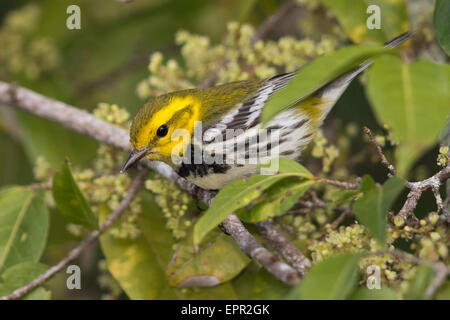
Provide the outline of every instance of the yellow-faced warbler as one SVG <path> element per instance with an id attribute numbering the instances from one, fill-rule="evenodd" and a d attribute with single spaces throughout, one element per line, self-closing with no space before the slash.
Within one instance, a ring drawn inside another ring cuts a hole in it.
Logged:
<path id="1" fill-rule="evenodd" d="M 276 157 L 298 158 L 302 150 L 308 144 L 328 113 L 352 80 L 370 65 L 370 60 L 351 71 L 337 78 L 319 89 L 309 97 L 279 113 L 262 128 L 260 118 L 264 105 L 273 94 L 283 88 L 295 76 L 296 72 L 278 75 L 264 80 L 251 80 L 239 81 L 204 89 L 191 89 L 173 92 L 153 98 L 138 112 L 133 121 L 130 132 L 130 140 L 133 150 L 123 166 L 121 173 L 142 158 L 167 163 L 180 175 L 201 188 L 213 190 L 219 189 L 232 180 L 248 177 L 257 173 L 259 164 L 269 161 Z M 410 38 L 410 33 L 405 33 L 386 43 L 387 47 L 393 48 Z"/>

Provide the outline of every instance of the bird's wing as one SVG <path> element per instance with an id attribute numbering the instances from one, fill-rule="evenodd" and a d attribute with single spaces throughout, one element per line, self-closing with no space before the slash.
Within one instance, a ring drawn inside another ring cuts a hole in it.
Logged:
<path id="1" fill-rule="evenodd" d="M 254 95 L 239 104 L 229 112 L 219 121 L 205 128 L 204 127 L 203 142 L 206 143 L 211 143 L 220 135 L 222 135 L 224 141 L 226 138 L 226 130 L 229 129 L 236 130 L 240 129 L 245 130 L 253 127 L 258 124 L 261 113 L 264 106 L 269 97 L 282 88 L 291 80 L 295 73 L 285 73 L 287 74 L 278 75 L 263 81 L 261 85 Z"/>
<path id="2" fill-rule="evenodd" d="M 241 129 L 245 130 L 253 127 L 259 123 L 259 119 L 263 108 L 269 97 L 279 90 L 286 86 L 289 81 L 294 77 L 297 72 L 293 72 L 275 76 L 261 82 L 259 86 L 250 97 L 247 97 L 243 103 L 232 102 L 233 107 L 229 108 L 227 112 L 221 115 L 221 119 L 205 127 L 203 131 L 203 143 L 211 143 L 217 137 L 221 135 L 225 141 L 226 129 Z M 366 61 L 354 69 L 337 78 L 320 88 L 312 95 L 316 95 L 320 98 L 328 98 L 328 104 L 321 117 L 325 117 L 328 112 L 345 90 L 353 79 L 370 65 L 372 61 Z M 393 48 L 399 45 L 411 37 L 411 33 L 405 33 L 385 43 L 386 47 Z M 292 103 L 292 106 L 298 105 L 298 101 Z"/>

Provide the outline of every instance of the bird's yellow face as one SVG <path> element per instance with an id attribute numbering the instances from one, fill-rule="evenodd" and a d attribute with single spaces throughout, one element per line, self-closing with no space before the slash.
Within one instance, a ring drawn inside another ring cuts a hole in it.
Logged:
<path id="1" fill-rule="evenodd" d="M 195 122 L 199 120 L 200 102 L 198 98 L 188 94 L 174 97 L 169 94 L 155 98 L 144 106 L 138 113 L 133 121 L 130 132 L 130 140 L 133 150 L 122 169 L 123 172 L 130 166 L 142 158 L 146 158 L 153 161 L 162 161 L 171 164 L 173 154 L 180 156 L 189 143 L 194 130 Z"/>

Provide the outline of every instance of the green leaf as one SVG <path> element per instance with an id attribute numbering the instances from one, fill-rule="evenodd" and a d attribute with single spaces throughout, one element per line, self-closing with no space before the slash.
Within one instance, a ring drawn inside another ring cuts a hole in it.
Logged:
<path id="1" fill-rule="evenodd" d="M 436 293 L 435 298 L 438 300 L 450 300 L 450 281 L 446 281 Z"/>
<path id="2" fill-rule="evenodd" d="M 326 84 L 354 68 L 371 57 L 384 53 L 389 52 L 389 49 L 376 45 L 358 45 L 352 46 L 344 47 L 329 55 L 322 56 L 314 60 L 299 70 L 292 80 L 282 89 L 281 89 L 270 98 L 264 107 L 261 118 L 263 123 L 266 123 L 281 111 L 295 104 L 308 97 L 317 90 Z"/>
<path id="3" fill-rule="evenodd" d="M 151 299 L 230 299 L 237 298 L 229 282 L 211 288 L 181 289 L 170 287 L 165 275 L 165 270 L 173 255 L 173 247 L 175 243 L 170 232 L 166 227 L 166 222 L 157 204 L 152 200 L 145 198 L 142 204 L 143 213 L 139 218 L 139 225 L 142 233 L 137 239 L 118 239 L 107 233 L 101 236 L 100 241 L 102 250 L 106 258 L 108 269 L 126 293 L 130 299 L 140 300 Z M 109 213 L 108 208 L 104 205 L 100 214 L 100 223 Z"/>
<path id="4" fill-rule="evenodd" d="M 397 162 L 396 167 L 401 175 L 405 175 L 409 168 L 418 157 L 435 143 L 446 122 L 449 111 L 450 99 L 450 89 L 449 85 L 450 65 L 438 65 L 426 60 L 414 62 L 410 64 L 402 63 L 401 59 L 391 56 L 383 56 L 375 60 L 374 64 L 368 73 L 367 93 L 373 107 L 376 116 L 380 124 L 387 125 L 393 137 L 399 144 L 395 152 Z"/>
<path id="5" fill-rule="evenodd" d="M 15 184 L 30 184 L 33 180 L 33 176 L 30 164 L 20 143 L 4 132 L 2 128 L 3 124 L 1 123 L 3 119 L 0 119 L 0 150 L 6 150 L 9 152 L 2 152 L 2 156 L 0 158 L 0 185 Z"/>
<path id="6" fill-rule="evenodd" d="M 43 264 L 35 262 L 22 262 L 24 263 L 17 264 L 7 269 L 1 274 L 0 283 L 0 297 L 11 293 L 15 290 L 29 283 L 50 268 Z M 42 287 L 37 287 L 30 292 L 21 298 L 27 300 L 46 300 L 50 299 L 50 292 Z"/>
<path id="7" fill-rule="evenodd" d="M 391 289 L 386 287 L 382 287 L 381 289 L 369 289 L 365 287 L 358 287 L 353 293 L 349 298 L 349 299 L 356 300 L 398 300 L 399 298 L 398 293 Z"/>
<path id="8" fill-rule="evenodd" d="M 436 36 L 439 43 L 446 53 L 450 56 L 450 18 L 449 20 L 450 14 L 450 2 L 447 0 L 436 0 L 434 12 L 434 19 L 433 19 Z"/>
<path id="9" fill-rule="evenodd" d="M 424 264 L 425 265 L 418 266 L 415 274 L 408 284 L 408 290 L 404 298 L 408 300 L 414 300 L 425 299 L 425 292 L 428 287 L 432 281 L 434 276 L 434 271 L 430 265 Z"/>
<path id="10" fill-rule="evenodd" d="M 207 233 L 218 225 L 230 214 L 236 210 L 245 206 L 260 196 L 264 190 L 268 188 L 275 183 L 289 177 L 311 178 L 312 176 L 304 167 L 292 160 L 281 158 L 279 159 L 279 173 L 270 175 L 258 175 L 250 177 L 248 180 L 242 179 L 236 180 L 230 183 L 220 190 L 209 209 L 206 212 L 197 222 L 194 227 L 194 244 L 199 244 L 202 239 Z"/>
<path id="11" fill-rule="evenodd" d="M 285 299 L 288 293 L 291 291 L 292 287 L 283 283 L 263 268 L 258 266 L 256 262 L 252 262 L 239 276 L 232 280 L 232 284 L 238 296 L 238 300 L 274 300 Z"/>
<path id="12" fill-rule="evenodd" d="M 394 177 L 387 180 L 382 187 L 378 187 L 371 182 L 369 187 L 366 183 L 362 188 L 364 195 L 353 203 L 353 209 L 359 221 L 366 227 L 382 248 L 385 248 L 386 244 L 385 240 L 386 234 L 387 217 L 388 211 L 404 186 L 405 181 L 402 178 Z M 366 178 L 366 182 L 370 179 Z"/>
<path id="13" fill-rule="evenodd" d="M 288 178 L 276 183 L 267 189 L 265 198 L 260 202 L 254 205 L 251 209 L 247 210 L 243 209 L 242 211 L 237 213 L 240 219 L 246 222 L 257 222 L 262 221 L 274 216 L 278 216 L 289 210 L 297 201 L 315 182 L 311 180 L 300 181 L 295 178 Z"/>
<path id="14" fill-rule="evenodd" d="M 292 290 L 291 287 L 283 283 L 263 268 L 260 268 L 256 274 L 253 284 L 253 288 L 251 298 L 253 300 L 276 300 L 285 299 L 288 293 Z"/>
<path id="15" fill-rule="evenodd" d="M 53 193 L 53 197 L 58 208 L 69 221 L 76 224 L 80 224 L 93 229 L 97 228 L 97 222 L 95 216 L 82 193 L 78 187 L 73 177 L 67 161 L 66 160 L 60 170 L 54 174 L 52 191 Z"/>
<path id="16" fill-rule="evenodd" d="M 360 190 L 344 190 L 340 189 L 330 195 L 330 202 L 331 200 L 330 206 L 331 208 L 342 205 L 344 203 L 348 201 L 352 200 L 358 196 L 360 192 Z"/>
<path id="17" fill-rule="evenodd" d="M 351 40 L 356 43 L 360 43 L 366 41 L 375 41 L 379 43 L 383 43 L 407 31 L 408 29 L 408 19 L 405 1 L 401 0 L 394 1 L 390 0 L 321 0 L 325 5 L 329 7 L 336 16 L 344 30 Z M 380 9 L 380 29 L 369 29 L 367 22 L 374 22 L 370 17 L 373 16 L 374 12 L 367 13 L 369 5 L 377 5 Z"/>
<path id="18" fill-rule="evenodd" d="M 372 177 L 369 175 L 364 175 L 360 184 L 359 190 L 357 191 L 362 192 L 367 192 L 372 189 L 376 187 L 376 184 Z"/>
<path id="19" fill-rule="evenodd" d="M 60 212 L 57 208 L 49 208 L 50 224 L 47 241 L 47 249 L 54 245 L 63 245 L 69 242 L 77 242 L 82 240 L 82 235 L 75 235 L 69 232 L 70 229 L 68 227 L 69 222 Z"/>
<path id="20" fill-rule="evenodd" d="M 219 284 L 231 279 L 241 272 L 250 261 L 233 239 L 219 230 L 215 230 L 208 235 L 197 250 L 197 253 L 192 244 L 192 233 L 181 242 L 170 263 L 166 271 L 166 276 L 170 285 L 176 287 L 180 287 L 203 286 L 200 284 Z"/>
<path id="21" fill-rule="evenodd" d="M 164 219 L 155 202 L 150 205 L 144 206 L 145 210 L 145 214 L 140 215 L 139 221 L 142 233 L 139 237 L 133 240 L 115 238 L 108 232 L 100 237 L 100 242 L 103 253 L 106 258 L 108 269 L 114 277 L 119 283 L 130 299 L 175 299 L 180 298 L 175 291 L 170 288 L 165 278 L 164 271 L 170 260 L 172 248 L 174 242 L 170 233 L 166 227 Z M 102 206 L 100 214 L 100 223 L 104 220 L 109 213 L 109 209 L 105 206 Z"/>
<path id="22" fill-rule="evenodd" d="M 57 168 L 60 162 L 69 156 L 75 164 L 87 164 L 90 159 L 95 155 L 95 151 L 98 144 L 92 139 L 69 130 L 56 123 L 43 118 L 40 118 L 21 110 L 15 110 L 16 119 L 20 129 L 22 145 L 30 163 L 35 163 L 38 156 L 43 156 L 53 168 Z M 39 86 L 32 89 L 45 95 L 58 99 L 54 92 L 46 92 Z"/>
<path id="23" fill-rule="evenodd" d="M 254 10 L 254 7 L 258 4 L 258 0 L 249 0 L 245 1 L 242 1 L 238 2 L 234 10 L 235 10 L 239 22 L 242 23 L 246 20 L 247 20 L 250 15 Z"/>
<path id="24" fill-rule="evenodd" d="M 297 286 L 293 288 L 288 297 L 294 299 L 329 300 L 345 299 L 350 296 L 357 284 L 358 276 L 358 267 L 359 255 L 346 253 L 342 253 L 328 258 L 314 265 Z"/>
<path id="25" fill-rule="evenodd" d="M 49 225 L 49 214 L 43 200 L 43 191 L 34 191 L 21 187 L 4 187 L 0 191 L 0 271 L 19 263 L 29 261 L 34 262 L 38 261 L 45 247 Z"/>

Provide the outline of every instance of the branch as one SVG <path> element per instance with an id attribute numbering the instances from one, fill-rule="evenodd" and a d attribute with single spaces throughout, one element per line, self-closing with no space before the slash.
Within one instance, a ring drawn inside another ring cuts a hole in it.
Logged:
<path id="1" fill-rule="evenodd" d="M 297 203 L 303 206 L 303 208 L 290 211 L 286 214 L 303 214 L 311 212 L 311 210 L 316 209 L 326 209 L 327 205 L 324 200 L 319 199 L 313 192 L 312 201 L 298 200 Z M 331 229 L 337 229 L 342 222 L 348 217 L 354 217 L 355 215 L 353 211 L 349 208 L 342 206 L 335 206 L 332 210 L 340 212 L 339 216 L 331 223 Z"/>
<path id="2" fill-rule="evenodd" d="M 0 81 L 0 104 L 25 110 L 35 115 L 60 123 L 65 127 L 79 133 L 84 134 L 112 147 L 128 152 L 130 148 L 128 131 L 105 122 L 87 112 L 39 94 L 27 89 Z M 240 221 L 232 215 L 223 222 L 224 228 L 235 240 L 243 251 L 282 281 L 291 284 L 298 280 L 298 275 L 292 275 L 296 272 L 276 256 L 260 245 L 254 237 L 248 232 Z M 205 203 L 209 206 L 214 198 L 214 193 L 199 188 L 182 178 L 168 165 L 160 162 L 142 161 L 142 166 L 152 169 L 177 185 L 182 189 Z"/>
<path id="3" fill-rule="evenodd" d="M 310 260 L 299 251 L 273 224 L 268 221 L 263 221 L 254 224 L 262 237 L 276 250 L 281 253 L 281 254 L 286 260 L 291 265 L 297 270 L 299 274 L 303 276 L 310 267 L 312 266 Z"/>
<path id="4" fill-rule="evenodd" d="M 418 201 L 422 194 L 425 190 L 432 189 L 435 196 L 438 209 L 438 212 L 442 211 L 448 222 L 450 222 L 450 218 L 449 214 L 444 206 L 443 206 L 439 191 L 440 186 L 444 184 L 450 177 L 450 164 L 447 164 L 447 166 L 431 177 L 422 181 L 416 182 L 407 182 L 406 185 L 410 190 L 406 200 L 398 215 L 399 216 L 405 219 L 412 214 L 413 211 L 416 207 Z"/>
<path id="5" fill-rule="evenodd" d="M 293 285 L 298 282 L 299 277 L 296 271 L 291 267 L 280 260 L 277 256 L 266 249 L 249 233 L 235 214 L 230 214 L 222 223 L 223 226 L 226 232 L 232 236 L 240 246 L 244 253 L 251 258 L 258 262 L 267 270 L 283 282 L 290 285 Z"/>
<path id="6" fill-rule="evenodd" d="M 417 205 L 419 199 L 424 191 L 431 189 L 435 197 L 438 212 L 442 211 L 448 223 L 450 223 L 450 215 L 447 209 L 444 205 L 439 191 L 440 187 L 445 184 L 446 181 L 450 179 L 450 162 L 445 167 L 433 176 L 424 180 L 416 182 L 406 182 L 405 186 L 410 189 L 405 202 L 397 215 L 407 221 L 407 218 L 411 216 L 417 222 L 417 218 L 412 214 Z M 368 135 L 370 140 L 376 147 L 382 163 L 390 172 L 389 176 L 393 176 L 396 175 L 396 171 L 393 165 L 386 158 L 380 146 L 375 140 L 369 128 L 364 127 L 364 132 Z"/>
<path id="7" fill-rule="evenodd" d="M 68 264 L 79 256 L 83 250 L 100 237 L 121 215 L 137 195 L 142 187 L 150 170 L 146 169 L 141 171 L 132 183 L 127 194 L 120 203 L 118 207 L 107 217 L 103 224 L 100 225 L 99 229 L 95 230 L 82 242 L 75 248 L 71 250 L 65 258 L 38 277 L 26 285 L 5 296 L 1 297 L 0 300 L 12 300 L 20 298 L 35 288 L 41 285 L 52 276 L 63 269 Z"/>
<path id="8" fill-rule="evenodd" d="M 388 161 L 383 152 L 381 147 L 378 143 L 374 138 L 369 128 L 364 126 L 363 129 L 366 134 L 369 138 L 372 143 L 374 144 L 381 159 L 381 163 L 388 169 L 390 173 L 389 176 L 396 176 L 397 174 L 395 169 L 393 165 Z"/>
<path id="9" fill-rule="evenodd" d="M 449 274 L 450 276 L 450 268 L 445 265 L 442 263 L 437 263 L 432 265 L 433 268 L 435 272 L 435 276 L 431 283 L 429 285 L 425 292 L 425 298 L 429 299 L 433 297 L 434 295 L 444 282 L 446 279 Z"/>
<path id="10" fill-rule="evenodd" d="M 432 190 L 436 200 L 438 211 L 442 211 L 447 220 L 450 224 L 450 216 L 443 203 L 439 192 L 440 186 L 444 184 L 450 177 L 450 164 L 445 165 L 447 166 L 431 177 L 422 181 L 416 182 L 406 182 L 405 186 L 410 189 L 405 202 L 397 215 L 407 221 L 408 216 L 412 216 L 417 222 L 417 218 L 412 214 L 417 205 L 417 203 L 423 192 L 428 189 Z M 425 291 L 425 297 L 430 298 L 435 294 L 450 273 L 450 268 L 440 262 L 430 264 L 434 270 L 435 275 L 432 281 Z M 382 164 L 389 170 L 388 177 L 396 176 L 397 174 L 394 166 L 388 161 L 383 152 L 381 147 L 374 138 L 369 128 L 363 127 L 364 131 L 368 136 L 371 142 L 374 144 L 381 159 Z M 398 249 L 392 251 L 388 251 L 388 253 L 401 259 L 407 260 L 415 264 L 424 264 L 428 262 Z"/>
<path id="11" fill-rule="evenodd" d="M 355 214 L 351 209 L 340 206 L 333 208 L 341 212 L 339 216 L 332 222 L 331 227 L 333 230 L 337 229 L 342 222 L 348 217 L 354 217 L 355 215 Z"/>
<path id="12" fill-rule="evenodd" d="M 12 107 L 16 107 L 29 112 L 37 116 L 59 123 L 69 129 L 88 136 L 110 146 L 126 151 L 130 151 L 128 132 L 113 125 L 102 121 L 86 111 L 71 106 L 62 102 L 49 98 L 27 89 L 15 85 L 0 81 L 0 103 Z"/>
<path id="13" fill-rule="evenodd" d="M 313 177 L 312 179 L 320 183 L 332 185 L 341 188 L 348 190 L 354 190 L 359 188 L 360 182 L 360 178 L 356 179 L 356 181 L 354 182 L 349 182 L 334 180 L 325 178 L 317 177 Z"/>

